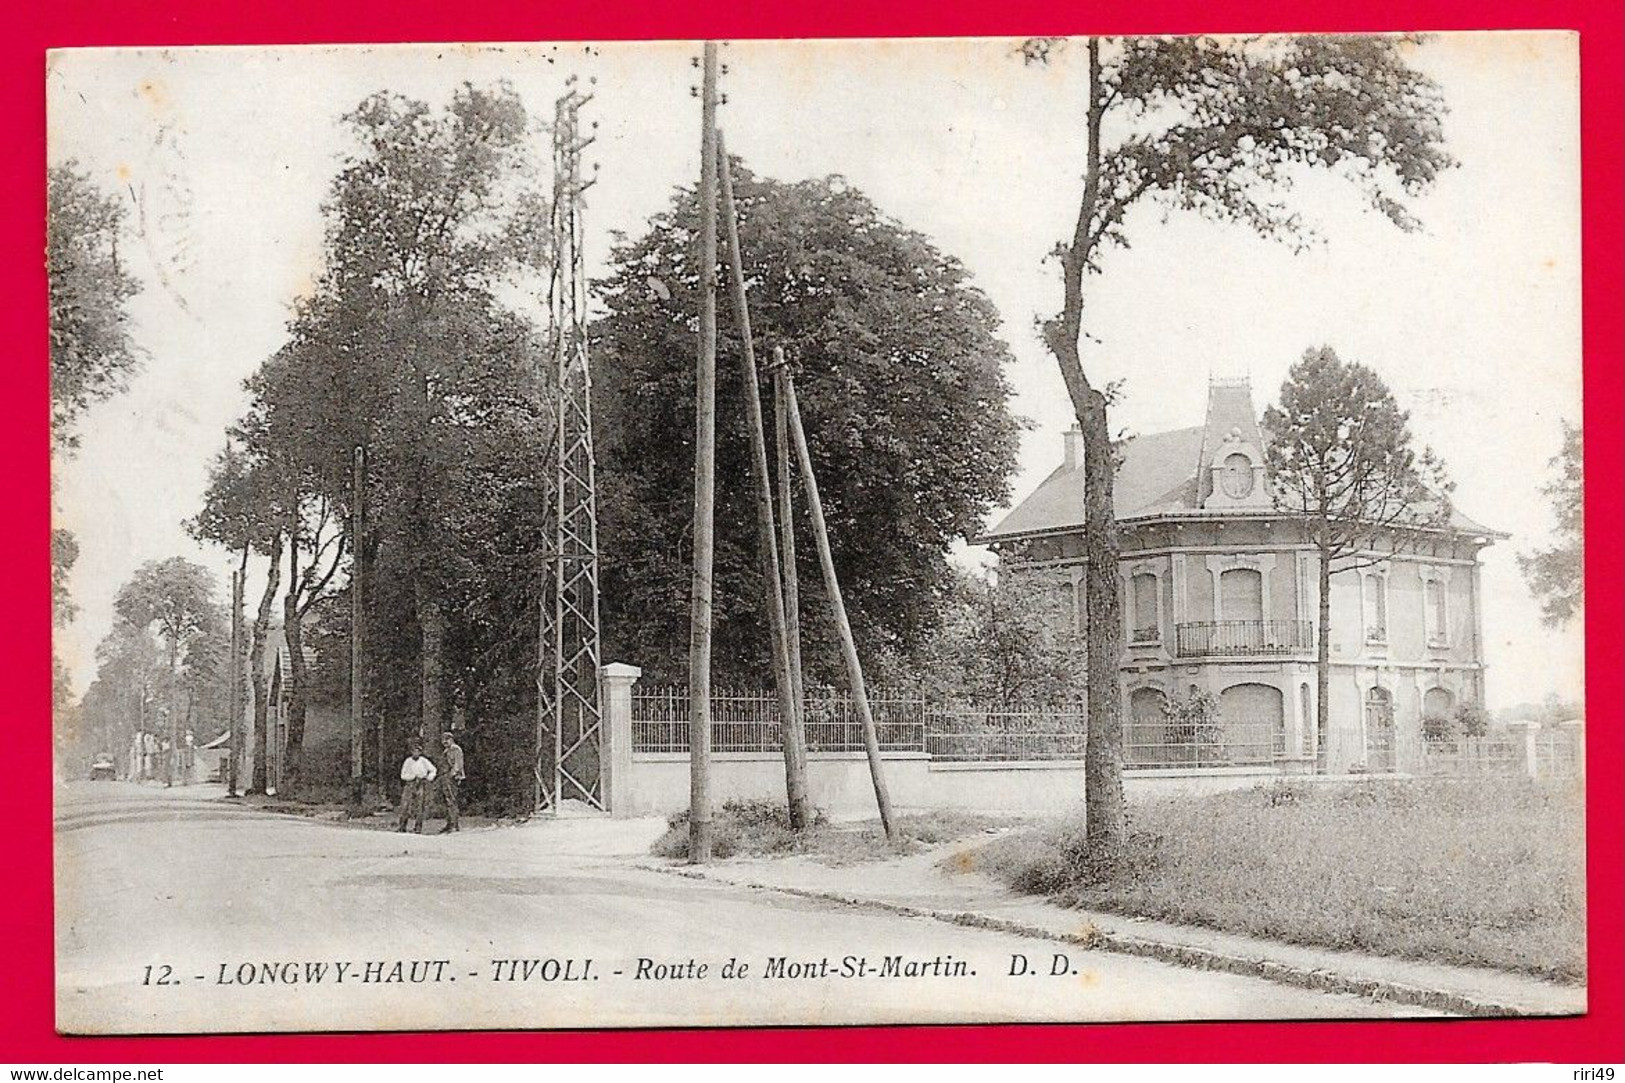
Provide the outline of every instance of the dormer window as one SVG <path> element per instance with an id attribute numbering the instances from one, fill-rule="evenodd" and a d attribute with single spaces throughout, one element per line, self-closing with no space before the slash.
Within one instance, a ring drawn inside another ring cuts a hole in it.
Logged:
<path id="1" fill-rule="evenodd" d="M 1244 499 L 1251 494 L 1254 486 L 1253 462 L 1248 456 L 1239 452 L 1233 452 L 1224 459 L 1221 477 L 1222 489 L 1226 496 L 1236 500 Z"/>
<path id="2" fill-rule="evenodd" d="M 1233 428 L 1216 448 L 1204 448 L 1207 494 L 1203 507 L 1216 508 L 1262 508 L 1270 503 L 1265 487 L 1264 464 L 1260 447 L 1256 441 L 1243 436 L 1239 428 Z"/>

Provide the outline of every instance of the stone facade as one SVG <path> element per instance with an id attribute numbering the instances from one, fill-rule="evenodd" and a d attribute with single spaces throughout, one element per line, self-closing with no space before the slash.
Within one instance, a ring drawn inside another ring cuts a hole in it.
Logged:
<path id="1" fill-rule="evenodd" d="M 1128 764 L 1152 768 L 1251 764 L 1295 772 L 1410 771 L 1419 765 L 1423 717 L 1485 698 L 1478 552 L 1500 535 L 1460 515 L 1422 542 L 1365 553 L 1358 568 L 1331 576 L 1329 719 L 1325 732 L 1315 733 L 1318 558 L 1301 520 L 1273 508 L 1265 473 L 1262 437 L 1245 382 L 1213 383 L 1205 426 L 1131 440 L 1117 482 L 1125 645 L 1122 690 Z M 994 547 L 1007 574 L 1046 575 L 1081 622 L 1083 581 L 1081 436 L 1069 433 L 1063 466 L 980 540 Z M 1199 732 L 1169 724 L 1162 706 L 1200 691 L 1211 694 L 1220 706 L 1218 725 Z"/>

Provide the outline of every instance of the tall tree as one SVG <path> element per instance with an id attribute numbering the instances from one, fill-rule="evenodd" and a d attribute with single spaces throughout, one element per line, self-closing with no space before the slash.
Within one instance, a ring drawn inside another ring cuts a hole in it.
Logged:
<path id="1" fill-rule="evenodd" d="M 274 603 L 280 584 L 286 515 L 282 503 L 284 492 L 266 446 L 266 427 L 263 410 L 251 409 L 247 416 L 229 431 L 227 447 L 214 460 L 200 513 L 183 525 L 199 541 L 213 542 L 239 554 L 245 572 L 250 552 L 267 559 L 266 576 L 249 637 L 247 664 L 253 726 L 252 772 L 247 792 L 264 794 L 269 786 L 268 761 L 269 686 L 265 674 L 265 657 Z"/>
<path id="2" fill-rule="evenodd" d="M 50 167 L 47 178 L 47 251 L 53 447 L 65 451 L 77 446 L 76 422 L 89 406 L 123 389 L 139 365 L 139 354 L 130 332 L 128 302 L 140 291 L 138 282 L 119 261 L 119 245 L 125 211 L 118 201 L 101 190 L 75 162 Z"/>
<path id="3" fill-rule="evenodd" d="M 213 630 L 217 611 L 213 598 L 213 585 L 207 569 L 180 557 L 145 562 L 115 596 L 114 606 L 116 615 L 133 627 L 151 629 L 164 646 L 169 672 L 177 675 L 188 651 L 204 635 Z"/>
<path id="4" fill-rule="evenodd" d="M 1289 513 L 1303 515 L 1318 558 L 1317 675 L 1316 734 L 1327 733 L 1329 705 L 1331 575 L 1373 564 L 1412 547 L 1450 522 L 1450 484 L 1430 450 L 1414 448 L 1407 417 L 1376 372 L 1356 362 L 1344 362 L 1330 348 L 1310 349 L 1292 368 L 1280 392 L 1280 402 L 1265 411 L 1266 460 L 1278 505 Z"/>
<path id="5" fill-rule="evenodd" d="M 1087 373 L 1082 355 L 1087 278 L 1104 272 L 1106 252 L 1129 242 L 1132 207 L 1148 201 L 1245 226 L 1265 237 L 1301 244 L 1309 234 L 1307 224 L 1282 199 L 1297 173 L 1322 168 L 1354 183 L 1371 207 L 1405 231 L 1417 227 L 1402 200 L 1421 193 L 1452 161 L 1442 148 L 1439 89 L 1405 60 L 1415 38 L 1319 36 L 1085 39 L 1084 177 L 1074 227 L 1053 251 L 1061 269 L 1061 309 L 1043 328 L 1045 342 L 1058 364 L 1085 442 L 1085 590 L 1089 727 L 1085 779 L 1086 821 L 1091 847 L 1106 855 L 1118 847 L 1124 827 L 1119 667 L 1123 648 L 1117 560 L 1120 551 L 1113 502 L 1115 463 L 1108 420 L 1108 388 Z M 1027 41 L 1022 52 L 1028 63 L 1053 63 L 1072 42 L 1050 38 Z"/>
<path id="6" fill-rule="evenodd" d="M 119 619 L 95 649 L 97 673 L 80 701 L 81 737 L 94 736 L 99 750 L 117 754 L 128 748 L 135 733 L 154 729 L 159 705 L 166 700 L 170 686 L 164 651 L 150 630 Z"/>
<path id="7" fill-rule="evenodd" d="M 122 390 L 139 366 L 139 354 L 129 329 L 128 303 L 139 291 L 139 283 L 120 263 L 118 253 L 125 211 L 117 200 L 100 189 L 74 161 L 49 167 L 47 178 L 47 262 L 52 451 L 58 455 L 71 454 L 78 444 L 77 424 L 86 408 Z M 60 627 L 72 621 L 74 610 L 66 582 L 79 553 L 73 532 L 56 526 L 51 536 L 53 625 Z M 53 652 L 53 668 L 65 675 L 67 670 Z"/>
<path id="8" fill-rule="evenodd" d="M 1563 425 L 1563 444 L 1559 453 L 1549 461 L 1555 475 L 1541 489 L 1550 501 L 1556 522 L 1553 545 L 1518 555 L 1519 565 L 1532 593 L 1541 602 L 1543 622 L 1554 627 L 1564 625 L 1582 612 L 1584 603 L 1583 524 L 1583 454 L 1580 428 L 1565 421 Z"/>
<path id="9" fill-rule="evenodd" d="M 788 184 L 754 176 L 735 158 L 731 169 L 752 329 L 763 353 L 780 344 L 799 369 L 796 380 L 844 594 L 860 647 L 909 649 L 929 631 L 955 586 L 945 555 L 955 539 L 974 533 L 986 511 L 1006 499 L 1019 435 L 1003 370 L 1009 350 L 996 336 L 998 315 L 958 261 L 888 216 L 838 176 Z M 688 634 L 687 564 L 692 542 L 695 377 L 690 357 L 699 312 L 698 198 L 684 188 L 641 237 L 614 247 L 609 277 L 600 285 L 607 314 L 594 324 L 594 406 L 600 467 L 600 533 L 606 654 L 637 661 L 653 679 L 682 679 Z M 767 634 L 752 501 L 749 428 L 736 322 L 725 320 L 718 333 L 714 627 L 719 681 L 753 680 L 768 667 Z M 815 569 L 801 576 L 808 610 L 827 609 Z M 831 636 L 829 651 L 808 663 L 839 673 Z M 813 554 L 810 534 L 797 552 Z"/>
<path id="10" fill-rule="evenodd" d="M 221 612 L 213 597 L 213 585 L 207 569 L 178 556 L 144 563 L 115 596 L 114 607 L 118 619 L 137 629 L 150 629 L 163 646 L 166 661 L 168 734 L 171 744 L 171 758 L 179 754 L 178 736 L 193 704 L 183 701 L 181 693 L 188 691 L 188 676 L 214 668 L 207 645 L 210 638 L 218 633 Z M 172 779 L 174 759 L 170 761 Z"/>
<path id="11" fill-rule="evenodd" d="M 352 147 L 328 193 L 325 266 L 313 295 L 296 306 L 286 344 L 248 383 L 252 405 L 231 436 L 247 460 L 243 477 L 213 493 L 197 523 L 204 534 L 237 550 L 247 541 L 273 565 L 253 639 L 258 648 L 278 590 L 290 648 L 289 767 L 297 771 L 299 718 L 308 683 L 301 643 L 305 619 L 323 599 L 346 587 L 344 565 L 359 552 L 376 573 L 364 593 L 370 697 L 390 728 L 379 746 L 385 756 L 414 732 L 434 733 L 470 715 L 502 736 L 475 742 L 470 754 L 502 758 L 483 767 L 477 788 L 497 778 L 506 804 L 511 775 L 528 774 L 517 720 L 533 732 L 535 629 L 544 552 L 546 415 L 539 379 L 540 336 L 526 319 L 499 301 L 517 285 L 528 286 L 545 261 L 546 214 L 530 174 L 527 117 L 512 89 L 464 87 L 443 110 L 389 93 L 370 96 L 343 119 Z M 369 511 L 364 538 L 348 537 L 352 455 L 365 446 Z"/>
<path id="12" fill-rule="evenodd" d="M 456 594 L 467 566 L 463 540 L 452 530 L 465 492 L 457 486 L 473 458 L 467 444 L 497 435 L 497 416 L 534 415 L 534 336 L 526 323 L 497 303 L 495 294 L 510 271 L 533 270 L 543 262 L 544 206 L 527 173 L 527 116 L 517 96 L 505 84 L 489 91 L 464 86 L 443 112 L 395 95 L 375 94 L 344 118 L 357 148 L 345 162 L 328 201 L 327 268 L 314 299 L 300 310 L 290 329 L 300 386 L 321 388 L 299 412 L 297 461 L 309 467 L 308 481 L 334 511 L 346 506 L 352 448 L 366 445 L 375 515 L 380 573 L 409 584 L 419 676 L 416 708 L 422 733 L 435 735 L 449 722 L 453 668 L 448 663 Z M 528 442 L 541 439 L 538 424 Z"/>
<path id="13" fill-rule="evenodd" d="M 306 666 L 303 638 L 303 619 L 334 584 L 336 574 L 346 560 L 348 543 L 343 498 L 328 495 L 330 491 L 345 492 L 342 485 L 327 486 L 329 464 L 321 446 L 313 447 L 312 424 L 328 420 L 336 405 L 325 398 L 329 388 L 321 370 L 295 344 L 274 355 L 245 383 L 253 399 L 248 416 L 234 433 L 243 441 L 253 467 L 248 489 L 258 504 L 249 514 L 280 534 L 287 557 L 286 580 L 268 579 L 267 590 L 283 585 L 282 628 L 288 651 L 288 670 L 283 679 L 287 698 L 285 745 L 282 750 L 282 788 L 296 790 L 303 765 L 304 733 L 307 713 Z"/>

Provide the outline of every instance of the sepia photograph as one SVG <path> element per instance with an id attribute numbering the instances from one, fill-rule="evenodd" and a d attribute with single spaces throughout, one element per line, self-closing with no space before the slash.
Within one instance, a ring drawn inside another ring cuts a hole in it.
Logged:
<path id="1" fill-rule="evenodd" d="M 1572 1017 L 1588 1012 L 1581 288 L 1580 37 L 1557 30 L 1442 33 L 61 48 L 46 57 L 46 271 L 49 295 L 55 1020 L 62 1035 Z"/>

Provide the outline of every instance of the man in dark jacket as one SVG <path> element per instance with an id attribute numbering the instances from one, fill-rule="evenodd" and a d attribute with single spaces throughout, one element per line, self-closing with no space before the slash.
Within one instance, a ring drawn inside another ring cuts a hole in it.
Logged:
<path id="1" fill-rule="evenodd" d="M 465 777 L 463 749 L 455 742 L 453 732 L 442 732 L 443 769 L 440 774 L 440 786 L 446 810 L 446 823 L 441 833 L 460 831 L 459 820 L 459 787 Z"/>

